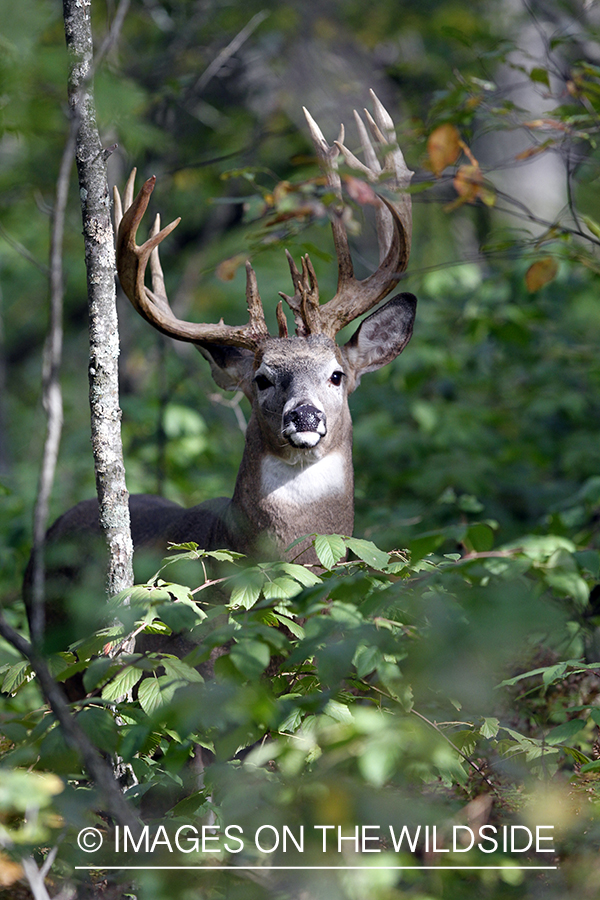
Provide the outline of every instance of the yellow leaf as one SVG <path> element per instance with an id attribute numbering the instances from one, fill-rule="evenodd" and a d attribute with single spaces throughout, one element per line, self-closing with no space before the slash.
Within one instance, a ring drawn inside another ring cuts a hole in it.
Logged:
<path id="1" fill-rule="evenodd" d="M 366 182 L 353 176 L 348 175 L 344 177 L 344 182 L 349 196 L 356 202 L 362 205 L 377 205 L 379 201 L 375 192 Z"/>
<path id="2" fill-rule="evenodd" d="M 525 283 L 528 291 L 532 293 L 537 291 L 544 286 L 554 280 L 558 272 L 558 265 L 555 259 L 551 257 L 546 257 L 533 263 L 529 268 L 525 276 Z"/>
<path id="3" fill-rule="evenodd" d="M 235 276 L 239 266 L 245 262 L 246 258 L 242 253 L 222 261 L 217 267 L 215 273 L 218 278 L 223 281 L 232 281 Z"/>
<path id="4" fill-rule="evenodd" d="M 515 157 L 516 160 L 525 160 L 542 153 L 546 151 L 550 145 L 551 145 L 555 142 L 551 141 L 545 141 L 544 143 L 536 146 L 530 147 L 523 151 L 517 154 Z"/>
<path id="5" fill-rule="evenodd" d="M 453 180 L 453 185 L 458 195 L 457 199 L 446 207 L 446 211 L 450 211 L 466 203 L 475 203 L 478 199 L 488 206 L 493 206 L 496 201 L 496 195 L 493 187 L 485 183 L 483 174 L 476 160 L 470 155 L 473 160 L 474 164 L 460 166 Z"/>
<path id="6" fill-rule="evenodd" d="M 23 871 L 21 865 L 15 862 L 3 854 L 0 854 L 0 887 L 4 888 L 9 887 L 16 881 L 23 876 Z"/>
<path id="7" fill-rule="evenodd" d="M 453 181 L 455 189 L 464 202 L 474 202 L 479 195 L 482 185 L 483 177 L 479 166 L 467 165 L 463 165 L 459 169 Z"/>
<path id="8" fill-rule="evenodd" d="M 455 163 L 460 154 L 461 148 L 460 134 L 455 126 L 449 123 L 446 123 L 436 128 L 429 136 L 427 143 L 427 152 L 431 169 L 436 176 L 440 176 L 446 167 Z"/>

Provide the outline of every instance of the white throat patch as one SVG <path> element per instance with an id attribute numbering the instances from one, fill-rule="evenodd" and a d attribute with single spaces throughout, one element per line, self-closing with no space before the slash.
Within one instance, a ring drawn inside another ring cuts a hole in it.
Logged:
<path id="1" fill-rule="evenodd" d="M 300 505 L 343 493 L 346 488 L 346 475 L 343 455 L 336 451 L 307 466 L 291 465 L 276 457 L 269 454 L 263 459 L 261 467 L 261 493 L 263 497 L 269 497 L 280 502 L 294 503 Z"/>

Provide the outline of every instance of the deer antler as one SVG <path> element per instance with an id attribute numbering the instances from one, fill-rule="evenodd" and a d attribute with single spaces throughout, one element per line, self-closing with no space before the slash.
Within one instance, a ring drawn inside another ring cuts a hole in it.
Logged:
<path id="1" fill-rule="evenodd" d="M 116 253 L 119 278 L 124 291 L 135 308 L 147 321 L 164 334 L 182 340 L 194 343 L 217 343 L 237 346 L 254 350 L 269 337 L 255 275 L 251 265 L 247 263 L 246 297 L 249 315 L 249 323 L 242 326 L 227 326 L 222 321 L 216 325 L 182 321 L 176 317 L 170 307 L 165 289 L 164 278 L 158 252 L 158 246 L 179 223 L 179 217 L 160 231 L 160 221 L 157 215 L 150 237 L 141 247 L 136 244 L 136 236 L 139 225 L 148 205 L 156 180 L 153 176 L 145 182 L 134 200 L 133 193 L 136 170 L 133 169 L 126 186 L 122 204 L 119 193 L 115 187 L 115 225 L 117 230 Z M 145 286 L 144 279 L 149 260 L 153 290 Z"/>
<path id="2" fill-rule="evenodd" d="M 361 162 L 344 144 L 344 129 L 342 125 L 338 139 L 330 148 L 318 125 L 305 108 L 305 114 L 319 163 L 325 175 L 327 184 L 338 200 L 332 209 L 332 230 L 338 265 L 338 286 L 335 296 L 320 306 L 317 280 L 309 256 L 302 257 L 302 273 L 286 251 L 295 292 L 292 297 L 282 293 L 294 316 L 297 333 L 301 336 L 323 333 L 333 338 L 341 328 L 373 307 L 393 290 L 408 263 L 412 228 L 411 201 L 408 189 L 412 175 L 396 142 L 393 121 L 372 90 L 374 118 L 365 110 L 371 137 L 360 117 L 355 113 L 366 163 Z M 161 230 L 158 215 L 149 238 L 140 247 L 136 243 L 136 233 L 155 185 L 155 176 L 148 179 L 134 200 L 133 193 L 136 170 L 134 168 L 127 182 L 123 203 L 115 187 L 115 224 L 118 232 L 116 250 L 118 274 L 124 291 L 138 312 L 152 325 L 167 336 L 194 343 L 215 343 L 242 347 L 255 351 L 269 336 L 254 271 L 247 261 L 246 297 L 249 319 L 245 326 L 228 326 L 221 321 L 215 325 L 182 321 L 175 316 L 169 304 L 157 247 L 179 222 L 178 218 Z M 337 157 L 341 151 L 349 166 L 361 171 L 372 183 L 387 175 L 394 192 L 394 203 L 377 194 L 376 220 L 381 264 L 373 274 L 362 280 L 356 279 L 342 217 L 343 209 L 341 180 L 337 168 Z M 280 302 L 277 317 L 280 337 L 287 337 L 287 322 Z M 144 280 L 149 261 L 153 289 L 146 288 Z M 385 151 L 383 168 L 378 158 L 377 149 Z"/>
<path id="3" fill-rule="evenodd" d="M 339 139 L 330 147 L 312 116 L 304 109 L 319 163 L 326 177 L 327 184 L 339 200 L 339 206 L 332 209 L 332 225 L 334 245 L 338 262 L 338 286 L 335 296 L 319 308 L 320 330 L 332 337 L 347 324 L 373 307 L 395 287 L 408 263 L 412 230 L 411 198 L 407 191 L 413 173 L 408 169 L 396 140 L 393 121 L 373 91 L 370 91 L 374 106 L 374 118 L 365 110 L 366 119 L 371 132 L 372 140 L 359 115 L 355 114 L 366 162 L 362 163 L 344 144 L 344 130 L 342 125 Z M 341 179 L 337 170 L 337 158 L 341 151 L 348 165 L 362 172 L 372 182 L 378 182 L 381 176 L 388 175 L 395 194 L 394 203 L 378 195 L 377 228 L 381 264 L 373 274 L 362 280 L 355 279 L 346 230 L 342 221 Z M 380 164 L 374 144 L 385 151 L 384 167 Z M 298 301 L 298 287 L 293 301 Z"/>

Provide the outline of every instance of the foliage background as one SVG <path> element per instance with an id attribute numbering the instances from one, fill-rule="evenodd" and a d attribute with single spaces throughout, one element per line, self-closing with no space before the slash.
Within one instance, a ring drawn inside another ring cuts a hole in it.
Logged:
<path id="1" fill-rule="evenodd" d="M 400 141 L 415 176 L 413 256 L 403 287 L 419 296 L 418 326 L 408 351 L 388 368 L 365 378 L 354 398 L 357 533 L 387 550 L 411 548 L 413 564 L 431 552 L 434 575 L 405 570 L 410 586 L 388 615 L 428 637 L 408 652 L 403 671 L 421 712 L 440 722 L 459 701 L 471 726 L 492 715 L 519 733 L 541 740 L 549 729 L 575 719 L 583 724 L 556 772 L 504 776 L 500 811 L 515 814 L 514 790 L 561 810 L 563 874 L 539 883 L 532 876 L 383 879 L 380 897 L 477 896 L 596 896 L 596 820 L 575 828 L 572 798 L 586 792 L 594 808 L 594 772 L 584 778 L 573 769 L 594 759 L 596 675 L 548 668 L 571 658 L 594 662 L 594 581 L 598 574 L 599 430 L 598 179 L 599 11 L 595 2 L 473 3 L 379 0 L 368 9 L 360 2 L 146 2 L 133 3 L 120 40 L 96 76 L 96 96 L 103 143 L 120 145 L 111 158 L 111 178 L 121 185 L 132 165 L 159 178 L 152 207 L 166 220 L 183 218 L 162 254 L 172 303 L 179 317 L 238 322 L 243 314 L 243 260 L 250 254 L 271 322 L 278 291 L 290 289 L 283 249 L 313 255 L 323 297 L 334 291 L 336 275 L 326 217 L 319 215 L 318 184 L 300 108 L 306 105 L 331 139 L 373 87 L 399 123 Z M 47 318 L 49 214 L 66 131 L 66 64 L 61 10 L 49 0 L 23 0 L 17 5 L 1 2 L 0 117 L 0 460 L 1 482 L 0 564 L 3 605 L 13 623 L 25 629 L 19 584 L 27 557 L 43 426 L 40 404 L 41 356 Z M 166 343 L 121 302 L 123 433 L 130 491 L 161 492 L 188 505 L 231 492 L 243 444 L 238 412 L 218 398 L 205 366 L 193 349 Z M 79 207 L 73 183 L 65 246 L 65 426 L 52 513 L 57 514 L 94 491 L 87 413 L 85 287 Z M 427 141 L 434 129 L 448 123 L 457 128 L 491 186 L 457 206 L 457 166 L 470 163 L 465 154 L 434 177 Z M 458 586 L 444 568 L 457 555 L 506 550 L 509 545 L 526 549 L 510 558 L 509 582 L 474 559 Z M 374 781 L 350 763 L 359 753 L 354 736 L 346 736 L 344 798 L 353 797 L 353 816 L 365 815 Z M 463 809 L 480 794 L 450 774 L 440 778 L 451 798 L 429 794 L 427 810 Z M 365 272 L 376 258 L 372 228 L 355 205 L 357 267 Z M 503 677 L 545 666 L 545 681 L 499 699 L 493 688 Z M 526 286 L 532 264 L 550 258 L 558 264 L 553 279 L 535 291 Z M 343 897 L 366 897 L 367 886 L 335 880 L 309 888 Z M 7 717 L 30 711 L 34 687 L 6 700 Z M 94 25 L 100 38 L 115 8 L 93 0 Z M 360 570 L 343 603 L 369 594 Z M 432 761 L 421 735 L 406 753 Z M 409 792 L 415 822 L 422 809 L 413 785 Z M 66 772 L 46 752 L 38 766 Z M 34 757 L 11 758 L 4 767 L 34 765 Z M 161 895 L 159 881 L 146 883 L 147 896 Z M 382 754 L 400 741 L 392 727 Z M 3 647 L 1 663 L 15 662 L 12 652 Z M 214 884 L 215 895 L 235 888 Z"/>

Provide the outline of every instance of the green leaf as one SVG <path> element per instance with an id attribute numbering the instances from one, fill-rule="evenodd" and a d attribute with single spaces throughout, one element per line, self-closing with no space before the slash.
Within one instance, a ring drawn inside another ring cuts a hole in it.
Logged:
<path id="1" fill-rule="evenodd" d="M 600 578 L 600 553 L 596 550 L 583 550 L 575 553 L 574 556 L 576 562 L 580 568 L 588 572 L 596 579 Z"/>
<path id="2" fill-rule="evenodd" d="M 161 689 L 158 679 L 154 677 L 150 677 L 143 680 L 138 690 L 138 700 L 143 710 L 149 715 L 162 705 Z"/>
<path id="3" fill-rule="evenodd" d="M 600 225 L 591 217 L 587 215 L 581 215 L 581 219 L 582 219 L 586 226 L 592 233 L 596 238 L 600 239 Z"/>
<path id="4" fill-rule="evenodd" d="M 181 660 L 177 657 L 169 655 L 161 655 L 160 658 L 166 674 L 175 679 L 190 682 L 203 682 L 204 680 L 198 671 L 194 668 L 188 665 L 185 661 Z"/>
<path id="5" fill-rule="evenodd" d="M 16 690 L 27 678 L 31 672 L 30 663 L 26 660 L 22 660 L 9 668 L 2 683 L 2 691 L 6 693 L 10 693 Z"/>
<path id="6" fill-rule="evenodd" d="M 245 558 L 245 554 L 229 550 L 216 550 L 212 551 L 204 551 L 202 555 L 213 558 L 219 561 L 235 562 L 237 560 Z"/>
<path id="7" fill-rule="evenodd" d="M 346 552 L 346 546 L 343 538 L 338 535 L 317 535 L 314 542 L 314 546 L 316 554 L 320 562 L 326 569 L 331 570 L 341 559 L 345 558 Z"/>
<path id="8" fill-rule="evenodd" d="M 278 623 L 286 627 L 291 632 L 293 636 L 300 640 L 302 640 L 305 636 L 305 631 L 303 627 L 287 616 L 275 613 L 274 616 Z"/>
<path id="9" fill-rule="evenodd" d="M 98 686 L 102 682 L 106 679 L 108 671 L 113 667 L 118 666 L 113 658 L 104 656 L 93 660 L 89 664 L 83 676 L 83 681 L 85 689 L 88 693 Z"/>
<path id="10" fill-rule="evenodd" d="M 325 715 L 327 715 L 336 721 L 343 723 L 353 723 L 353 717 L 348 705 L 332 699 L 327 702 L 323 711 Z"/>
<path id="11" fill-rule="evenodd" d="M 305 587 L 311 586 L 322 583 L 322 579 L 310 569 L 302 565 L 284 562 L 280 564 L 279 568 L 285 573 L 289 575 Z"/>
<path id="12" fill-rule="evenodd" d="M 562 663 L 547 667 L 542 674 L 542 678 L 544 685 L 549 686 L 554 682 L 560 680 L 566 672 L 567 666 L 567 662 L 560 662 Z"/>
<path id="13" fill-rule="evenodd" d="M 530 79 L 534 82 L 543 84 L 547 87 L 550 88 L 549 76 L 547 70 L 541 67 L 534 67 L 529 74 Z"/>
<path id="14" fill-rule="evenodd" d="M 261 595 L 261 585 L 252 580 L 247 579 L 234 587 L 230 597 L 230 605 L 233 607 L 240 607 L 250 609 L 257 602 Z"/>
<path id="15" fill-rule="evenodd" d="M 376 670 L 382 661 L 382 654 L 378 647 L 367 645 L 362 645 L 357 648 L 353 661 L 355 667 L 359 678 L 364 678 L 372 672 Z"/>
<path id="16" fill-rule="evenodd" d="M 171 601 L 168 603 L 164 603 L 159 606 L 156 611 L 161 620 L 174 632 L 190 630 L 201 621 L 206 618 L 206 614 L 196 603 L 187 603 L 179 601 Z"/>
<path id="17" fill-rule="evenodd" d="M 0 809 L 4 812 L 23 812 L 48 806 L 54 796 L 62 792 L 66 785 L 56 774 L 48 773 L 29 772 L 21 769 L 12 770 L 8 768 L 2 768 L 2 789 L 0 793 Z"/>
<path id="18" fill-rule="evenodd" d="M 495 737 L 498 733 L 500 725 L 498 718 L 489 717 L 491 718 L 484 717 L 483 722 L 479 729 L 480 734 L 487 739 Z"/>
<path id="19" fill-rule="evenodd" d="M 347 547 L 362 560 L 377 570 L 382 571 L 389 563 L 389 554 L 379 549 L 375 544 L 370 541 L 356 538 L 347 538 L 345 542 Z"/>
<path id="20" fill-rule="evenodd" d="M 411 564 L 422 559 L 432 553 L 442 545 L 446 539 L 446 534 L 442 531 L 436 531 L 421 535 L 410 542 L 410 548 Z"/>
<path id="21" fill-rule="evenodd" d="M 301 591 L 302 587 L 297 580 L 283 576 L 276 578 L 272 581 L 265 581 L 263 588 L 263 594 L 266 600 L 286 599 L 293 598 Z"/>
<path id="22" fill-rule="evenodd" d="M 575 571 L 568 571 L 559 569 L 547 568 L 544 573 L 545 581 L 560 595 L 572 599 L 581 610 L 585 609 L 588 603 L 590 591 L 589 587 L 585 580 Z"/>
<path id="23" fill-rule="evenodd" d="M 399 754 L 399 748 L 389 740 L 381 741 L 370 741 L 358 758 L 358 766 L 365 780 L 377 788 L 381 788 L 389 779 L 393 773 Z"/>
<path id="24" fill-rule="evenodd" d="M 104 687 L 101 695 L 103 700 L 110 701 L 115 701 L 126 696 L 141 679 L 143 676 L 144 672 L 132 666 L 126 666 L 107 684 Z"/>
<path id="25" fill-rule="evenodd" d="M 107 753 L 114 753 L 117 747 L 118 735 L 118 730 L 114 719 L 111 713 L 105 709 L 93 706 L 85 709 L 77 716 L 77 721 L 88 737 L 98 749 Z"/>
<path id="26" fill-rule="evenodd" d="M 561 724 L 553 729 L 546 735 L 546 743 L 553 746 L 570 740 L 582 730 L 586 725 L 588 721 L 581 719 L 574 719 Z"/>
<path id="27" fill-rule="evenodd" d="M 250 679 L 254 679 L 260 677 L 270 662 L 270 651 L 268 645 L 261 641 L 245 639 L 233 645 L 229 655 L 233 663 L 240 673 Z"/>
<path id="28" fill-rule="evenodd" d="M 477 553 L 486 552 L 492 549 L 494 542 L 494 533 L 491 527 L 484 523 L 476 523 L 469 526 L 467 532 L 464 542 L 467 548 Z"/>

